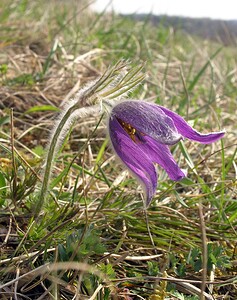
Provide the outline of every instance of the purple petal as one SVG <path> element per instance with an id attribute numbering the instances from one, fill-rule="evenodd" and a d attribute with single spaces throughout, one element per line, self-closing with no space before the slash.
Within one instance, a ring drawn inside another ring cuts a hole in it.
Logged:
<path id="1" fill-rule="evenodd" d="M 175 143 L 179 141 L 182 137 L 178 132 L 176 128 L 172 119 L 168 116 L 156 105 L 141 101 L 125 101 L 116 105 L 112 110 L 112 117 L 114 116 L 129 124 L 137 130 L 141 132 L 142 134 L 147 135 L 153 138 L 161 143 L 170 145 Z"/>
<path id="2" fill-rule="evenodd" d="M 152 161 L 157 163 L 158 164 L 166 171 L 170 178 L 171 179 L 175 181 L 178 181 L 185 177 L 185 175 L 176 162 L 173 157 L 168 146 L 163 144 L 161 144 L 155 140 L 147 136 L 144 137 L 144 138 L 146 142 L 140 146 L 145 153 L 149 156 Z"/>
<path id="3" fill-rule="evenodd" d="M 154 166 L 151 159 L 143 152 L 139 145 L 135 143 L 122 127 L 115 117 L 111 117 L 109 120 L 109 132 L 112 144 L 115 152 L 126 166 L 136 177 L 141 183 L 144 188 L 146 195 L 146 205 L 148 206 L 150 202 L 156 191 L 157 183 L 157 174 Z"/>
<path id="4" fill-rule="evenodd" d="M 214 132 L 206 134 L 202 134 L 192 128 L 182 117 L 166 108 L 162 107 L 163 106 L 158 106 L 163 112 L 173 120 L 174 124 L 178 131 L 182 136 L 192 140 L 197 141 L 204 144 L 208 144 L 216 141 L 220 139 L 224 136 L 225 132 L 226 131 Z M 154 103 L 153 106 L 155 106 Z"/>

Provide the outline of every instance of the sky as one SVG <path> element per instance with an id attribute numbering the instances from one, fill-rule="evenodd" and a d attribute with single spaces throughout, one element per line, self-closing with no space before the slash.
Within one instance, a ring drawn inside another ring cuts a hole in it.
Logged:
<path id="1" fill-rule="evenodd" d="M 108 4 L 107 11 L 113 10 L 118 13 L 130 14 L 131 13 L 144 13 L 163 14 L 177 16 L 196 17 L 194 18 L 206 17 L 214 19 L 233 20 L 237 20 L 237 0 L 181 0 L 96 0 L 92 7 L 97 11 L 102 11 Z"/>

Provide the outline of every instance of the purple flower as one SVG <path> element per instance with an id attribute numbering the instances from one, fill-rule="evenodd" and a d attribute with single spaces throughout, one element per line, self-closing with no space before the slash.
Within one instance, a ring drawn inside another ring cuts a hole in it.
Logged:
<path id="1" fill-rule="evenodd" d="M 177 181 L 181 180 L 185 175 L 175 161 L 168 146 L 176 143 L 184 137 L 204 144 L 208 144 L 217 141 L 225 135 L 225 131 L 202 134 L 193 129 L 181 116 L 161 106 L 154 104 L 141 101 L 136 101 L 128 100 L 115 105 L 112 110 L 109 120 L 109 134 L 114 149 L 117 155 L 126 166 L 136 177 L 143 186 L 146 196 L 146 205 L 148 206 L 156 191 L 158 176 L 154 164 L 155 163 L 159 164 L 167 173 L 172 180 Z"/>

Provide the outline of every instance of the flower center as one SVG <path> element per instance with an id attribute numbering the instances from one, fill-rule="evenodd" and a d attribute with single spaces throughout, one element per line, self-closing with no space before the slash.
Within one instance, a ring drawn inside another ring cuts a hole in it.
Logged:
<path id="1" fill-rule="evenodd" d="M 142 139 L 142 135 L 144 135 L 144 134 L 137 130 L 128 123 L 127 123 L 122 120 L 118 118 L 117 119 L 120 124 L 130 137 L 135 143 L 144 142 L 143 137 Z"/>

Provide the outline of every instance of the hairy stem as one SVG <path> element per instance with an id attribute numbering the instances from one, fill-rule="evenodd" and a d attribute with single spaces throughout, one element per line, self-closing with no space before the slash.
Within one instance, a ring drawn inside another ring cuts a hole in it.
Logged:
<path id="1" fill-rule="evenodd" d="M 36 218 L 38 217 L 45 200 L 46 195 L 48 190 L 49 182 L 51 174 L 51 171 L 54 159 L 56 146 L 57 146 L 59 138 L 66 123 L 69 119 L 72 114 L 78 109 L 78 107 L 77 103 L 76 103 L 68 109 L 59 122 L 52 137 L 49 147 L 46 160 L 46 164 L 43 179 L 41 188 L 38 201 L 36 205 L 34 213 L 34 217 Z"/>

